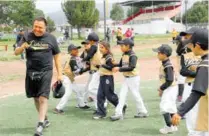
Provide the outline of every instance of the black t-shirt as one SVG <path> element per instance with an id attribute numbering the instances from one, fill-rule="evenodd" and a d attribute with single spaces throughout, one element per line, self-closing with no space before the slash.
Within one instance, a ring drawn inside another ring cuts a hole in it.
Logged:
<path id="1" fill-rule="evenodd" d="M 53 55 L 60 53 L 60 50 L 57 43 L 56 38 L 52 35 L 48 33 L 45 33 L 43 36 L 39 37 L 35 36 L 33 32 L 30 32 L 22 38 L 18 45 L 19 46 L 21 46 L 24 42 L 28 42 L 28 43 L 30 47 L 27 49 L 26 50 L 26 55 L 27 63 L 26 61 L 27 71 L 45 71 L 52 70 L 53 68 Z"/>

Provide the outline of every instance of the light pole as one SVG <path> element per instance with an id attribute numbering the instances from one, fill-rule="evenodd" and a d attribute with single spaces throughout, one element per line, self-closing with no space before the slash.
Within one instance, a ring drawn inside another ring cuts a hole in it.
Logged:
<path id="1" fill-rule="evenodd" d="M 104 40 L 106 40 L 106 0 L 104 0 Z"/>
<path id="2" fill-rule="evenodd" d="M 186 16 L 187 8 L 188 0 L 185 0 L 185 21 L 186 31 L 188 27 L 187 24 L 187 14 Z"/>

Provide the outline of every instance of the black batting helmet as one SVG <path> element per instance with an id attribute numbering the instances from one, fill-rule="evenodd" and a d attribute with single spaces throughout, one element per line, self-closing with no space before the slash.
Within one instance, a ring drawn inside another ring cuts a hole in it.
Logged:
<path id="1" fill-rule="evenodd" d="M 65 89 L 61 82 L 56 81 L 53 85 L 52 88 L 53 93 L 53 97 L 57 99 L 62 98 L 65 93 Z"/>

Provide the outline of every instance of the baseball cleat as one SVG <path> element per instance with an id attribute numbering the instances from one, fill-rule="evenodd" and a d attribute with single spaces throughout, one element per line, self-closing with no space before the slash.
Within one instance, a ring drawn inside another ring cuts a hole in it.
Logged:
<path id="1" fill-rule="evenodd" d="M 97 120 L 106 118 L 106 116 L 97 114 L 94 116 L 93 115 L 93 119 Z"/>
<path id="2" fill-rule="evenodd" d="M 148 113 L 138 113 L 138 114 L 133 117 L 135 118 L 145 118 L 149 116 Z"/>
<path id="3" fill-rule="evenodd" d="M 177 131 L 176 128 L 175 129 L 172 125 L 171 127 L 165 126 L 165 127 L 160 129 L 159 132 L 162 134 L 167 134 L 172 133 L 176 131 Z"/>
<path id="4" fill-rule="evenodd" d="M 64 111 L 63 110 L 59 110 L 55 108 L 53 111 L 55 114 L 64 114 Z"/>
<path id="5" fill-rule="evenodd" d="M 116 115 L 116 114 L 110 117 L 111 122 L 112 121 L 123 120 L 123 115 Z"/>

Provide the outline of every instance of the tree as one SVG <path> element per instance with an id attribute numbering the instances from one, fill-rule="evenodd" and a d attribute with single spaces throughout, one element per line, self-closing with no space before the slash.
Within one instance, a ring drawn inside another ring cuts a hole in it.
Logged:
<path id="1" fill-rule="evenodd" d="M 64 1 L 62 4 L 62 8 L 67 18 L 69 24 L 73 27 L 77 28 L 78 32 L 78 37 L 81 38 L 81 34 L 80 29 L 83 27 L 94 27 L 97 23 L 98 25 L 99 17 L 99 12 L 95 7 L 95 2 L 94 0 L 88 1 L 75 0 L 72 0 L 68 1 Z"/>
<path id="2" fill-rule="evenodd" d="M 128 9 L 127 12 L 127 17 L 129 17 L 137 13 L 138 11 L 139 13 L 139 8 L 137 7 L 132 7 Z"/>
<path id="3" fill-rule="evenodd" d="M 35 8 L 34 17 L 34 18 L 41 17 L 45 17 L 44 12 L 42 10 L 36 9 Z"/>
<path id="4" fill-rule="evenodd" d="M 118 4 L 113 4 L 113 5 L 112 9 L 110 13 L 110 17 L 112 20 L 119 21 L 123 19 L 124 17 L 124 11 L 122 7 L 123 6 L 121 6 Z"/>
<path id="5" fill-rule="evenodd" d="M 48 16 L 47 19 L 48 26 L 47 27 L 48 32 L 50 33 L 56 30 L 55 24 L 53 20 Z"/>
<path id="6" fill-rule="evenodd" d="M 204 1 L 202 2 L 197 2 L 187 11 L 186 12 L 183 16 L 183 23 L 185 23 L 186 22 L 186 18 L 187 18 L 187 23 L 207 23 L 208 21 L 208 2 Z"/>
<path id="7" fill-rule="evenodd" d="M 26 1 L 23 0 L 19 1 L 1 1 L 0 4 L 0 12 L 1 16 L 0 17 L 0 23 L 5 23 L 10 24 L 12 22 L 17 25 L 24 26 L 30 26 L 32 21 L 34 18 L 35 5 L 34 1 Z"/>
<path id="8" fill-rule="evenodd" d="M 1 1 L 0 4 L 0 16 L 1 14 L 0 19 L 0 24 L 8 23 L 9 22 L 8 19 L 9 14 L 11 14 L 11 9 L 10 11 L 11 7 L 10 9 L 11 2 L 7 1 Z"/>

